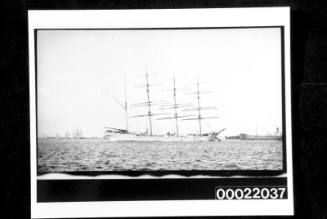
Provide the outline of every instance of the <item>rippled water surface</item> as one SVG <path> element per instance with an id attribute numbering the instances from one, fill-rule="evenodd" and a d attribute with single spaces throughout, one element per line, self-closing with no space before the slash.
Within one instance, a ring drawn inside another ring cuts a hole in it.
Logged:
<path id="1" fill-rule="evenodd" d="M 113 142 L 103 139 L 38 139 L 38 168 L 39 172 L 91 171 L 114 171 L 137 170 L 229 170 L 281 170 L 283 157 L 282 150 L 282 141 L 272 140 L 255 141 L 227 140 L 219 142 Z"/>

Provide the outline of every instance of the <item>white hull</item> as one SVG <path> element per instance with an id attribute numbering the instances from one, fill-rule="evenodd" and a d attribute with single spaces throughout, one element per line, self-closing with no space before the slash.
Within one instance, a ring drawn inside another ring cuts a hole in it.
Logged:
<path id="1" fill-rule="evenodd" d="M 159 136 L 146 136 L 130 134 L 111 134 L 109 135 L 105 135 L 104 138 L 109 140 L 112 141 L 149 141 L 156 142 L 154 141 L 173 142 L 199 142 L 204 141 L 202 142 L 209 141 L 214 141 L 216 140 L 215 136 L 211 135 L 205 136 Z"/>

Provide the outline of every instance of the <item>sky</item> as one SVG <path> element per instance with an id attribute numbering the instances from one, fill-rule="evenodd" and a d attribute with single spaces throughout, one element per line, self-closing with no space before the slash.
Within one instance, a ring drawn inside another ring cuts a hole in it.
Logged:
<path id="1" fill-rule="evenodd" d="M 184 88 L 177 92 L 177 103 L 190 103 L 195 105 L 197 100 L 195 94 L 197 77 L 200 82 L 200 90 L 211 92 L 200 95 L 201 107 L 216 107 L 216 110 L 201 111 L 203 116 L 215 116 L 219 118 L 202 121 L 202 132 L 216 131 L 225 128 L 223 135 L 229 136 L 241 133 L 260 134 L 274 133 L 277 126 L 281 129 L 282 120 L 281 67 L 281 41 L 279 28 L 237 28 L 233 29 L 121 30 L 39 30 L 37 34 L 37 69 L 38 133 L 40 137 L 62 135 L 77 128 L 82 130 L 84 137 L 103 137 L 104 127 L 125 128 L 125 117 L 124 110 L 117 102 L 124 102 L 124 74 L 127 88 L 128 116 L 129 131 L 143 132 L 150 126 L 146 117 L 132 118 L 133 116 L 148 113 L 145 107 L 132 107 L 133 104 L 147 101 L 146 90 L 142 86 L 145 82 L 145 71 L 149 73 L 149 82 L 157 85 L 150 88 L 150 101 L 165 101 L 173 104 L 172 81 L 175 76 L 177 88 Z M 153 134 L 162 134 L 175 131 L 175 120 L 157 120 L 158 116 L 153 118 Z M 189 121 L 179 121 L 180 134 L 198 133 L 199 129 L 196 119 Z M 152 113 L 166 113 L 169 117 L 174 112 L 159 110 L 159 106 L 152 106 Z M 179 115 L 196 115 L 196 112 L 185 112 L 179 109 Z"/>

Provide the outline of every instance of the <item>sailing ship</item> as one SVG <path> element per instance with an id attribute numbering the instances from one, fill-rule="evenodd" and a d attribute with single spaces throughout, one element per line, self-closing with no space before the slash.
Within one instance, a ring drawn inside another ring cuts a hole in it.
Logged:
<path id="1" fill-rule="evenodd" d="M 200 91 L 200 86 L 199 79 L 197 79 L 196 87 L 196 91 L 192 93 L 196 95 L 196 105 L 188 103 L 177 103 L 177 95 L 176 80 L 173 76 L 172 96 L 173 100 L 171 104 L 164 101 L 151 101 L 150 88 L 156 85 L 149 83 L 149 75 L 146 69 L 145 78 L 145 84 L 141 86 L 146 88 L 146 99 L 148 101 L 131 105 L 131 107 L 144 107 L 148 110 L 146 114 L 132 116 L 132 118 L 137 118 L 144 117 L 148 119 L 148 124 L 149 128 L 144 132 L 135 132 L 129 131 L 128 122 L 128 110 L 126 85 L 125 74 L 124 77 L 124 94 L 125 100 L 123 104 L 116 99 L 117 103 L 125 110 L 125 129 L 121 129 L 112 127 L 105 127 L 104 138 L 113 141 L 169 141 L 173 142 L 175 141 L 179 142 L 190 141 L 220 141 L 219 134 L 226 129 L 222 129 L 218 131 L 212 131 L 209 133 L 203 133 L 202 128 L 202 121 L 208 119 L 216 119 L 216 116 L 203 116 L 202 113 L 205 110 L 215 110 L 215 107 L 203 107 L 200 103 L 200 95 L 206 91 Z M 160 116 L 155 120 L 175 120 L 175 132 L 173 133 L 168 132 L 164 135 L 157 135 L 153 133 L 153 118 Z M 188 121 L 191 120 L 198 120 L 198 134 L 193 134 L 181 135 L 179 123 L 181 121 Z M 173 111 L 172 115 L 167 116 L 168 113 L 153 113 L 153 106 L 160 104 L 160 110 L 171 110 Z M 195 115 L 180 114 L 180 109 L 185 113 L 196 111 Z M 159 117 L 161 116 L 165 116 L 167 117 Z"/>

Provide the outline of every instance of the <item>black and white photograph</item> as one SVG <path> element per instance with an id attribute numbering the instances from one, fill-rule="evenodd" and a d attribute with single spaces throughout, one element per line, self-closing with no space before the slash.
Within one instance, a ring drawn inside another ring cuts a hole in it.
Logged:
<path id="1" fill-rule="evenodd" d="M 281 62 L 281 28 L 269 28 L 188 29 L 112 30 L 37 30 L 37 87 L 38 173 L 84 171 L 135 171 L 188 170 L 283 170 Z"/>
<path id="2" fill-rule="evenodd" d="M 31 116 L 36 121 L 32 124 L 31 171 L 37 186 L 32 183 L 32 202 L 43 203 L 43 210 L 35 210 L 35 216 L 46 216 L 46 205 L 61 202 L 87 203 L 100 201 L 115 202 L 123 201 L 202 200 L 212 199 L 224 203 L 219 209 L 207 212 L 193 210 L 199 215 L 227 214 L 223 207 L 229 205 L 227 199 L 269 199 L 284 208 L 279 212 L 272 206 L 268 214 L 292 214 L 291 166 L 290 111 L 289 94 L 288 39 L 287 7 L 262 10 L 252 9 L 234 10 L 230 9 L 168 10 L 139 11 L 133 14 L 129 11 L 71 12 L 72 20 L 65 24 L 69 11 L 57 14 L 53 10 L 45 21 L 38 21 L 48 15 L 45 11 L 30 11 L 30 51 L 33 65 L 30 72 L 31 98 L 35 104 L 31 104 Z M 97 213 L 93 216 L 131 216 L 118 210 L 110 213 Z M 256 14 L 267 14 L 266 23 L 257 21 Z M 238 214 L 254 214 L 244 204 Z M 194 189 L 202 183 L 207 183 L 209 190 Z M 253 14 L 253 18 L 242 20 L 242 14 Z M 216 23 L 209 19 L 208 13 L 217 16 Z M 119 184 L 128 187 L 132 190 L 116 189 Z M 176 215 L 193 214 L 182 209 Z M 222 17 L 235 19 L 224 24 Z M 152 215 L 139 210 L 137 214 L 143 216 Z M 181 21 L 174 23 L 172 18 L 181 16 Z M 261 202 L 264 212 L 270 205 Z M 118 20 L 128 14 L 132 16 L 125 20 Z M 74 216 L 67 212 L 58 215 Z M 88 15 L 90 20 L 82 23 Z M 77 190 L 66 190 L 75 186 Z M 54 22 L 60 15 L 61 21 Z M 90 195 L 95 190 L 97 195 Z M 240 17 L 234 16 L 240 12 Z"/>

